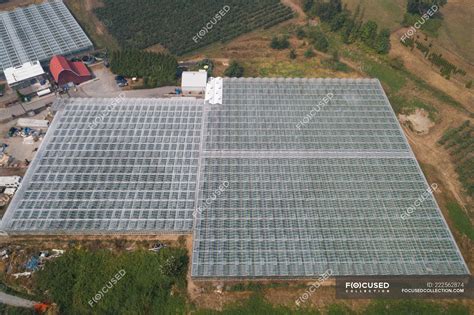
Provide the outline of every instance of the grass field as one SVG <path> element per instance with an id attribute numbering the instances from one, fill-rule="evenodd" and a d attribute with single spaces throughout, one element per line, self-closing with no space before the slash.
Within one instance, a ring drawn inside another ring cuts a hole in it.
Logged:
<path id="1" fill-rule="evenodd" d="M 462 57 L 471 63 L 474 63 L 474 43 L 472 31 L 473 27 L 474 7 L 472 0 L 448 0 L 447 5 L 442 10 L 444 20 L 439 32 L 438 38 L 442 46 L 452 52 Z"/>
<path id="2" fill-rule="evenodd" d="M 331 315 L 396 315 L 404 314 L 423 315 L 469 315 L 469 310 L 466 306 L 450 303 L 441 304 L 428 301 L 416 300 L 396 300 L 392 301 L 386 300 L 375 300 L 368 304 L 364 309 L 357 311 L 353 310 L 345 304 L 341 303 L 330 304 L 325 308 L 321 312 L 302 304 L 299 308 L 294 309 L 281 306 L 272 305 L 265 300 L 261 293 L 255 293 L 249 299 L 233 304 L 226 306 L 223 311 L 200 310 L 195 313 L 197 315 L 233 315 L 256 314 L 289 315 L 289 314 L 302 315 L 320 315 L 324 314 Z"/>
<path id="3" fill-rule="evenodd" d="M 438 41 L 441 46 L 458 55 L 469 62 L 474 63 L 474 40 L 472 40 L 472 18 L 474 15 L 474 5 L 472 5 L 472 0 L 448 0 L 448 3 L 440 10 L 443 15 L 443 20 L 438 31 Z M 352 12 L 359 3 L 363 9 L 365 20 L 373 20 L 381 27 L 387 27 L 393 31 L 401 27 L 400 23 L 403 19 L 406 8 L 407 0 L 342 0 Z"/>
<path id="4" fill-rule="evenodd" d="M 396 70 L 385 64 L 372 61 L 366 61 L 364 64 L 364 68 L 369 75 L 377 78 L 385 85 L 390 89 L 389 92 L 394 93 L 398 92 L 405 85 L 406 81 L 405 77 L 398 72 Z"/>
<path id="5" fill-rule="evenodd" d="M 459 205 L 455 202 L 449 202 L 447 205 L 448 212 L 451 219 L 455 227 L 461 234 L 466 235 L 470 239 L 474 241 L 474 228 L 472 223 L 469 217 Z"/>
<path id="6" fill-rule="evenodd" d="M 353 12 L 359 4 L 363 10 L 364 14 L 364 20 L 371 20 L 376 21 L 380 28 L 388 28 L 392 31 L 399 28 L 405 12 L 406 0 L 343 0 L 343 4 L 347 4 L 348 9 Z"/>

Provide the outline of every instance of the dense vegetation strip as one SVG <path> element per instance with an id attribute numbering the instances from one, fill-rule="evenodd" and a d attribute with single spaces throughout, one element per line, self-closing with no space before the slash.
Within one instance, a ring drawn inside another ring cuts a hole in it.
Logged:
<path id="1" fill-rule="evenodd" d="M 43 295 L 45 300 L 51 300 L 58 304 L 61 314 L 186 314 L 185 292 L 186 288 L 186 281 L 185 277 L 188 263 L 188 259 L 185 248 L 165 248 L 157 253 L 143 250 L 116 254 L 106 250 L 96 251 L 75 250 L 66 252 L 63 256 L 46 263 L 46 267 L 35 275 L 36 288 L 39 295 Z M 106 286 L 107 291 L 104 295 L 98 292 Z M 121 277 L 116 276 L 121 273 Z"/>
<path id="2" fill-rule="evenodd" d="M 111 70 L 116 74 L 128 77 L 134 77 L 143 78 L 144 83 L 144 87 L 149 87 L 151 88 L 161 86 L 172 85 L 176 85 L 177 60 L 171 55 L 159 53 L 154 53 L 135 50 L 114 51 L 111 55 Z"/>
<path id="3" fill-rule="evenodd" d="M 474 126 L 467 120 L 458 127 L 450 129 L 444 134 L 438 142 L 438 144 L 444 146 L 451 156 L 456 166 L 456 170 L 459 176 L 459 178 L 464 188 L 469 196 L 474 197 Z"/>
<path id="4" fill-rule="evenodd" d="M 104 6 L 96 9 L 95 12 L 98 17 L 107 27 L 123 48 L 135 48 L 142 49 L 158 44 L 168 48 L 171 52 L 179 55 L 214 42 L 227 40 L 260 27 L 267 28 L 292 17 L 293 13 L 291 9 L 281 4 L 279 0 L 227 0 L 223 1 L 217 0 L 136 0 L 132 3 L 128 0 L 104 0 Z"/>
<path id="5" fill-rule="evenodd" d="M 248 300 L 243 302 L 229 305 L 222 311 L 203 310 L 196 312 L 196 315 L 235 315 L 252 314 L 293 315 L 317 315 L 321 314 L 336 315 L 396 315 L 405 314 L 428 315 L 469 315 L 469 309 L 465 306 L 458 304 L 447 303 L 443 305 L 431 302 L 418 300 L 396 300 L 392 301 L 382 300 L 375 300 L 360 310 L 354 311 L 344 304 L 331 304 L 322 310 L 321 312 L 309 306 L 305 306 L 295 309 L 291 309 L 284 306 L 272 305 L 263 298 L 260 293 L 252 295 Z"/>

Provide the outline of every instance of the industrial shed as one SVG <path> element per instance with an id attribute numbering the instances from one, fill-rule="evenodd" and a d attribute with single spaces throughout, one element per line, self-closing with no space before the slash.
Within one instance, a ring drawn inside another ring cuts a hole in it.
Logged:
<path id="1" fill-rule="evenodd" d="M 70 55 L 75 54 L 93 49 L 93 44 L 81 28 L 63 2 L 59 0 L 53 0 L 36 5 L 32 5 L 22 8 L 18 8 L 12 11 L 6 11 L 0 12 L 0 72 L 3 72 L 6 68 L 18 66 L 28 62 L 39 61 L 42 63 L 47 63 L 53 55 Z"/>
<path id="2" fill-rule="evenodd" d="M 468 269 L 433 196 L 429 194 L 406 221 L 400 217 L 429 187 L 379 82 L 371 79 L 211 79 L 211 101 L 178 98 L 173 100 L 153 99 L 82 99 L 60 100 L 55 106 L 59 110 L 36 157 L 26 175 L 2 222 L 2 229 L 10 234 L 193 233 L 192 276 L 198 279 L 227 278 L 289 278 L 314 277 L 331 268 L 333 275 L 390 275 L 469 274 Z"/>

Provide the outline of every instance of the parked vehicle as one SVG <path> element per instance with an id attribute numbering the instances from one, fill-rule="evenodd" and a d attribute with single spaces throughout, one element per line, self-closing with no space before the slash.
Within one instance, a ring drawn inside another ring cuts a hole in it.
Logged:
<path id="1" fill-rule="evenodd" d="M 115 77 L 116 84 L 120 87 L 123 87 L 128 85 L 128 81 L 123 76 L 119 75 Z"/>

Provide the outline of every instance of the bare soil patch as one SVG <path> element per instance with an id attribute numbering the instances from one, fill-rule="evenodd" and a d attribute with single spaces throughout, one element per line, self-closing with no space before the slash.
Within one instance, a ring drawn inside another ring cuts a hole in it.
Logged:
<path id="1" fill-rule="evenodd" d="M 428 116 L 428 114 L 425 110 L 421 109 L 417 109 L 414 113 L 406 114 L 399 114 L 399 119 L 401 123 L 409 127 L 410 129 L 419 134 L 427 134 L 434 124 Z"/>

